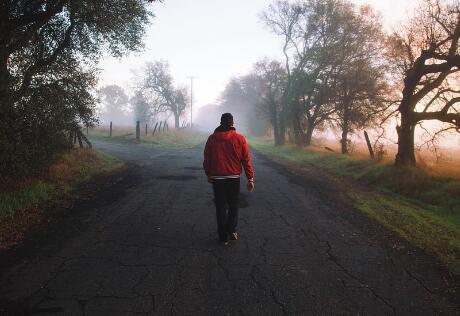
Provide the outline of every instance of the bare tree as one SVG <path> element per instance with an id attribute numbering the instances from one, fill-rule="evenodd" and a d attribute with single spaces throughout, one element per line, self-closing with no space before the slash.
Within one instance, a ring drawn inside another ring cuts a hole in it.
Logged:
<path id="1" fill-rule="evenodd" d="M 186 88 L 175 88 L 173 84 L 173 80 L 169 70 L 169 66 L 167 62 L 161 61 L 157 61 L 154 63 L 149 63 L 146 68 L 143 89 L 150 93 L 151 99 L 155 101 L 158 111 L 166 110 L 173 114 L 175 119 L 175 128 L 180 128 L 180 118 L 185 112 L 188 97 Z"/>
<path id="2" fill-rule="evenodd" d="M 259 106 L 262 111 L 268 118 L 273 128 L 275 145 L 280 145 L 284 144 L 284 133 L 285 129 L 283 125 L 285 124 L 282 115 L 283 106 L 282 105 L 284 91 L 286 84 L 287 76 L 286 71 L 280 63 L 276 61 L 263 60 L 255 64 L 253 72 L 259 82 Z"/>
<path id="3" fill-rule="evenodd" d="M 374 120 L 385 113 L 386 105 L 385 98 L 388 93 L 388 72 L 383 52 L 384 37 L 382 31 L 381 19 L 368 5 L 357 9 L 350 6 L 345 14 L 349 17 L 342 23 L 344 36 L 341 43 L 342 47 L 337 57 L 338 60 L 336 64 L 340 65 L 334 75 L 335 79 L 336 103 L 336 111 L 332 121 L 341 129 L 341 149 L 343 154 L 347 154 L 349 150 L 349 142 L 348 135 L 358 129 L 375 124 Z"/>
<path id="4" fill-rule="evenodd" d="M 376 120 L 385 114 L 386 104 L 385 98 L 388 88 L 386 83 L 382 77 L 382 72 L 368 64 L 349 64 L 351 69 L 340 75 L 337 90 L 339 97 L 336 106 L 337 110 L 333 118 L 332 124 L 338 126 L 341 131 L 341 150 L 343 154 L 349 154 L 349 134 L 354 132 L 357 129 L 361 129 L 367 126 L 370 127 L 377 125 Z"/>
<path id="5" fill-rule="evenodd" d="M 396 166 L 414 166 L 416 162 L 415 153 L 415 129 L 422 121 L 440 121 L 460 131 L 460 90 L 459 86 L 460 62 L 459 42 L 460 38 L 460 4 L 455 1 L 425 0 L 414 17 L 407 24 L 402 30 L 393 34 L 388 41 L 389 55 L 394 64 L 394 68 L 399 71 L 400 79 L 403 84 L 402 99 L 398 108 L 400 123 L 397 127 L 398 139 L 398 151 L 395 161 Z"/>

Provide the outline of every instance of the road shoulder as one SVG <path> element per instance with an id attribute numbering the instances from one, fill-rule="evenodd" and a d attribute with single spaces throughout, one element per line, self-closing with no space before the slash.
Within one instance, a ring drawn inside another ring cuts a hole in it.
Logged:
<path id="1" fill-rule="evenodd" d="M 336 206 L 328 216 L 332 216 L 349 223 L 360 230 L 363 238 L 367 239 L 369 243 L 379 245 L 386 249 L 391 255 L 398 259 L 398 264 L 404 264 L 403 268 L 411 278 L 415 280 L 429 292 L 447 298 L 456 306 L 460 306 L 460 276 L 454 273 L 442 262 L 422 249 L 412 244 L 375 219 L 356 207 L 356 203 L 351 193 L 372 197 L 373 192 L 372 188 L 361 185 L 351 180 L 338 177 L 316 167 L 300 163 L 291 162 L 278 157 L 271 156 L 255 151 L 259 158 L 263 159 L 265 163 L 271 166 L 280 173 L 285 175 L 291 183 L 301 186 L 328 201 L 332 206 Z M 441 275 L 442 285 L 439 281 Z"/>

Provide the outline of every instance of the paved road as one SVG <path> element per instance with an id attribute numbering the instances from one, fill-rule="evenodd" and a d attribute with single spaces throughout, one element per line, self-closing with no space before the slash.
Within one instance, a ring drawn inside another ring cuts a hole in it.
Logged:
<path id="1" fill-rule="evenodd" d="M 458 296 L 445 294 L 447 287 L 442 273 L 430 259 L 416 251 L 411 254 L 392 248 L 392 237 L 383 237 L 377 226 L 347 207 L 327 197 L 324 191 L 334 189 L 319 186 L 313 181 L 296 176 L 255 155 L 256 191 L 252 194 L 243 193 L 239 230 L 241 239 L 225 247 L 217 243 L 211 187 L 206 182 L 201 169 L 202 149 L 172 150 L 157 150 L 131 145 L 120 145 L 97 142 L 95 146 L 133 163 L 129 184 L 106 195 L 105 203 L 86 201 L 84 210 L 73 217 L 67 230 L 73 233 L 48 237 L 45 242 L 34 246 L 20 263 L 9 266 L 0 277 L 0 304 L 16 305 L 17 310 L 54 315 L 325 315 L 409 315 L 460 314 Z"/>

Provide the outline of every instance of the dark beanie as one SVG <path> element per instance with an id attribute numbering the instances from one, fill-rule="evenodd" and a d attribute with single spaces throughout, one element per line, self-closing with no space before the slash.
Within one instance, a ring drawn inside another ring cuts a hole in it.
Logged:
<path id="1" fill-rule="evenodd" d="M 233 117 L 231 113 L 223 113 L 221 117 L 221 121 L 220 123 L 221 125 L 226 127 L 230 127 L 232 126 L 234 122 L 233 121 Z"/>

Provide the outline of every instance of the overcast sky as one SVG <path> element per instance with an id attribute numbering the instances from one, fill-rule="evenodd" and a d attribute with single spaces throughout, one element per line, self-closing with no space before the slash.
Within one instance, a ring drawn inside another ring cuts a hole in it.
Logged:
<path id="1" fill-rule="evenodd" d="M 194 105 L 200 106 L 216 102 L 227 81 L 232 77 L 247 73 L 255 62 L 264 57 L 282 59 L 280 38 L 268 31 L 260 20 L 259 15 L 272 1 L 264 0 L 164 0 L 164 3 L 158 3 L 153 5 L 156 16 L 148 29 L 145 39 L 145 49 L 142 53 L 134 54 L 120 59 L 106 58 L 101 63 L 101 80 L 100 85 L 117 84 L 129 89 L 133 75 L 131 70 L 139 70 L 147 62 L 163 59 L 169 62 L 176 85 L 190 86 L 188 76 L 192 75 L 200 77 L 194 81 Z M 382 12 L 387 28 L 395 27 L 411 8 L 415 6 L 418 0 L 353 0 L 358 4 L 369 3 Z"/>

